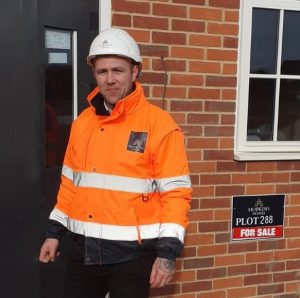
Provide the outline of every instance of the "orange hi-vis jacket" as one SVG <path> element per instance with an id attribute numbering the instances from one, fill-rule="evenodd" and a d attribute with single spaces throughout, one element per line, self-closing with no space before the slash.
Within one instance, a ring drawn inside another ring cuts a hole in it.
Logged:
<path id="1" fill-rule="evenodd" d="M 86 264 L 93 263 L 110 263 L 124 261 L 127 256 L 110 256 L 109 252 L 113 253 L 117 249 L 132 247 L 135 253 L 139 246 L 150 241 L 154 241 L 159 256 L 172 259 L 179 255 L 184 239 L 185 229 L 188 224 L 187 213 L 190 207 L 191 187 L 182 131 L 178 127 L 169 114 L 148 102 L 145 98 L 141 85 L 136 82 L 134 91 L 124 99 L 118 101 L 111 114 L 107 114 L 103 104 L 103 99 L 97 87 L 88 96 L 90 107 L 84 110 L 73 123 L 62 171 L 61 185 L 58 194 L 57 203 L 50 215 L 50 220 L 63 226 L 71 232 L 82 236 L 86 239 L 94 239 L 94 244 L 85 244 L 85 250 L 103 250 L 103 255 L 95 257 L 89 252 L 85 252 Z M 97 239 L 97 247 L 94 246 Z"/>

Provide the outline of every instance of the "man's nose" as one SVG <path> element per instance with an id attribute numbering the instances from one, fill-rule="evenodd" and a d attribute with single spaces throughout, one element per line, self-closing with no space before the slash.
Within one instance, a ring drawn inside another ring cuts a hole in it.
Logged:
<path id="1" fill-rule="evenodd" d="M 107 74 L 107 83 L 110 84 L 114 83 L 115 81 L 115 77 L 113 72 L 109 71 Z"/>

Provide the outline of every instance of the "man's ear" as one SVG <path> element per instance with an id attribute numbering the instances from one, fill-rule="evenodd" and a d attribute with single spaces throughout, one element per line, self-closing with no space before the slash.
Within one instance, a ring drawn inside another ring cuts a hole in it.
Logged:
<path id="1" fill-rule="evenodd" d="M 132 81 L 134 82 L 138 77 L 140 72 L 140 68 L 139 65 L 135 64 L 132 69 Z"/>

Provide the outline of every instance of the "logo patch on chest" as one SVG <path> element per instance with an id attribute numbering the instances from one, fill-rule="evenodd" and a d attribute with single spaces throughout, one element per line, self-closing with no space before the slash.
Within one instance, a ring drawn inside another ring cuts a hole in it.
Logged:
<path id="1" fill-rule="evenodd" d="M 129 141 L 128 140 L 127 150 L 137 152 L 144 153 L 145 148 L 147 140 L 147 137 L 148 133 L 146 132 L 136 132 L 132 131 L 130 134 Z"/>

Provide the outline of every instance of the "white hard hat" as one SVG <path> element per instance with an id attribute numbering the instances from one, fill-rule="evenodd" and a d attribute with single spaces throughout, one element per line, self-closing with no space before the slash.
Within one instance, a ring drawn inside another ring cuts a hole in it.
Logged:
<path id="1" fill-rule="evenodd" d="M 99 55 L 115 55 L 127 57 L 132 59 L 136 62 L 141 64 L 142 60 L 138 46 L 134 39 L 125 31 L 121 29 L 111 28 L 101 32 L 93 41 L 90 47 L 89 54 L 87 58 L 87 63 L 91 65 L 94 58 Z"/>

